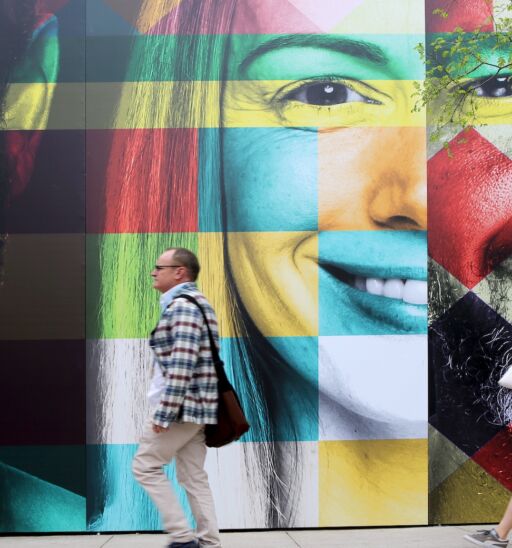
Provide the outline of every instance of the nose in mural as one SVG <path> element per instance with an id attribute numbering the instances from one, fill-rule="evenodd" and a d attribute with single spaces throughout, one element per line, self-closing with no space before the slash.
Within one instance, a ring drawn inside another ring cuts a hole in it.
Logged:
<path id="1" fill-rule="evenodd" d="M 426 208 L 426 141 L 424 128 L 355 128 L 341 132 L 326 131 L 319 135 L 319 199 L 320 333 L 329 335 L 363 334 L 424 333 L 426 329 L 427 297 Z M 343 314 L 339 313 L 340 302 L 343 306 Z"/>
<path id="2" fill-rule="evenodd" d="M 508 257 L 512 254 L 512 160 L 477 131 L 472 129 L 452 141 L 450 155 L 445 149 L 438 152 L 428 163 L 429 191 L 428 212 L 429 224 L 429 251 L 431 256 L 468 288 L 472 288 Z"/>

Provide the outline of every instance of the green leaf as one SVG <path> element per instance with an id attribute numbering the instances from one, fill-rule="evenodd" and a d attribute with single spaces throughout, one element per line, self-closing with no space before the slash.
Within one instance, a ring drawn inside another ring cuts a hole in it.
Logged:
<path id="1" fill-rule="evenodd" d="M 449 15 L 447 11 L 443 9 L 439 8 L 437 8 L 432 11 L 433 16 L 434 15 L 438 15 L 443 18 L 447 19 Z"/>

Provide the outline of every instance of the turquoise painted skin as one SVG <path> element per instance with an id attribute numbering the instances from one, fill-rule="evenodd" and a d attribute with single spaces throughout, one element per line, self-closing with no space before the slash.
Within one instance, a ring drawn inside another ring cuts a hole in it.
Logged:
<path id="1" fill-rule="evenodd" d="M 229 155 L 229 161 L 225 163 L 224 174 L 226 188 L 227 232 L 255 232 L 310 231 L 318 229 L 318 140 L 316 131 L 296 131 L 285 128 L 230 128 L 223 130 L 224 147 L 233 153 Z M 289 162 L 289 150 L 297 151 L 295 155 Z"/>
<path id="2" fill-rule="evenodd" d="M 281 337 L 281 338 L 268 338 L 270 344 L 279 349 L 281 355 L 287 359 L 294 367 L 295 380 L 286 379 L 293 386 L 293 390 L 278 390 L 278 398 L 282 408 L 275 406 L 278 423 L 274 437 L 274 441 L 317 441 L 319 437 L 318 362 L 318 337 Z"/>
<path id="3" fill-rule="evenodd" d="M 88 516 L 87 530 L 92 531 L 114 531 L 161 530 L 162 526 L 158 512 L 146 493 L 135 481 L 131 471 L 132 461 L 138 446 L 137 444 L 107 444 L 95 446 L 91 444 L 88 448 L 88 458 L 91 466 L 95 459 L 104 459 L 102 467 L 110 471 L 108 478 L 109 486 L 109 491 L 100 516 Z M 184 489 L 177 483 L 174 461 L 166 469 L 168 477 L 173 484 L 173 488 L 192 527 L 196 527 Z"/>
<path id="4" fill-rule="evenodd" d="M 318 337 L 274 337 L 267 340 L 271 345 L 279 349 L 280 354 L 295 365 L 292 371 L 288 373 L 294 377 L 285 379 L 293 388 L 289 390 L 283 390 L 280 384 L 276 383 L 276 392 L 266 396 L 273 399 L 274 417 L 276 426 L 272 441 L 316 441 L 319 437 L 318 362 Z M 221 350 L 230 379 L 233 382 L 232 373 L 233 369 L 241 367 L 236 358 L 233 364 L 232 357 L 238 355 L 233 351 L 234 339 L 221 339 Z M 259 417 L 249 415 L 248 420 L 252 427 L 247 434 L 242 437 L 241 442 L 264 442 L 268 441 L 261 430 L 255 426 Z M 254 395 L 250 389 L 241 393 L 242 398 L 254 399 Z M 255 411 L 253 406 L 246 402 L 243 409 L 248 413 Z M 299 355 L 301 360 L 296 360 Z"/>
<path id="5" fill-rule="evenodd" d="M 0 462 L 0 484 L 2 488 L 2 516 L 0 516 L 0 532 L 7 533 L 48 532 L 80 532 L 85 530 L 86 498 L 58 486 Z"/>
<path id="6" fill-rule="evenodd" d="M 424 75 L 424 68 L 415 49 L 416 44 L 424 41 L 424 36 L 415 34 L 395 34 L 383 35 L 353 34 L 349 35 L 329 34 L 260 35 L 235 35 L 231 37 L 230 59 L 227 69 L 227 80 L 299 80 L 312 76 L 312 68 L 317 73 L 341 73 L 358 80 L 407 80 L 422 79 Z M 374 58 L 364 58 L 365 50 Z M 344 62 L 340 71 L 340 58 Z"/>

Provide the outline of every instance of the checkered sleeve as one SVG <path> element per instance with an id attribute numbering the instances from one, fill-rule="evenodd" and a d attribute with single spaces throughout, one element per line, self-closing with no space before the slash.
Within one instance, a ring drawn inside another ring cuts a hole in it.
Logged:
<path id="1" fill-rule="evenodd" d="M 174 301 L 164 313 L 154 333 L 155 350 L 166 380 L 166 385 L 161 401 L 154 414 L 153 420 L 154 424 L 164 427 L 168 427 L 170 423 L 176 420 L 181 407 L 195 367 L 198 361 L 200 346 L 202 325 L 204 321 L 198 307 L 182 298 Z"/>

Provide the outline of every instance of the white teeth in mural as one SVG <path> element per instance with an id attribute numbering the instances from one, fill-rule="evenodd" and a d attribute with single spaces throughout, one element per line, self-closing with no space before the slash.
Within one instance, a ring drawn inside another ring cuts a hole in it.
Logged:
<path id="1" fill-rule="evenodd" d="M 407 303 L 421 305 L 427 304 L 427 281 L 409 279 L 405 280 L 393 278 L 388 279 L 376 278 L 364 278 L 359 276 L 355 278 L 355 287 L 360 290 L 375 295 L 402 300 Z"/>
<path id="2" fill-rule="evenodd" d="M 375 278 L 368 278 L 366 281 L 366 291 L 371 294 L 376 295 L 382 295 L 383 293 L 384 285 L 384 281 L 383 279 Z"/>
<path id="3" fill-rule="evenodd" d="M 413 304 L 427 304 L 428 294 L 427 281 L 414 280 L 408 279 L 405 283 L 403 298 L 404 302 L 407 302 Z"/>
<path id="4" fill-rule="evenodd" d="M 383 295 L 390 298 L 403 299 L 404 295 L 404 282 L 400 279 L 387 279 L 384 283 L 383 291 Z"/>

